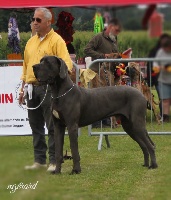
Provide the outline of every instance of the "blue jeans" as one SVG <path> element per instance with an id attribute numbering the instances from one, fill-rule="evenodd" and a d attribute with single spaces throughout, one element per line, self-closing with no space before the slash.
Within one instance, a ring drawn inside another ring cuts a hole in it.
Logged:
<path id="1" fill-rule="evenodd" d="M 159 82 L 159 87 L 160 99 L 170 99 L 171 97 L 171 84 L 167 84 Z"/>

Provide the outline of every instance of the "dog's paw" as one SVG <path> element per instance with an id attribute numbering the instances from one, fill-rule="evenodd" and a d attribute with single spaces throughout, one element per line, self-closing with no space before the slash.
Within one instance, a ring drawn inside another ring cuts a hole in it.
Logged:
<path id="1" fill-rule="evenodd" d="M 61 167 L 59 167 L 54 170 L 49 173 L 53 175 L 57 174 L 61 174 Z"/>
<path id="2" fill-rule="evenodd" d="M 149 169 L 154 169 L 158 168 L 158 167 L 157 163 L 151 165 L 150 164 Z"/>
<path id="3" fill-rule="evenodd" d="M 51 175 L 55 175 L 55 171 L 56 170 L 50 172 Z"/>
<path id="4" fill-rule="evenodd" d="M 53 175 L 57 175 L 61 174 L 61 171 L 59 171 L 53 170 L 55 171 L 51 171 L 50 174 Z"/>
<path id="5" fill-rule="evenodd" d="M 63 159 L 66 160 L 72 160 L 74 158 L 71 156 L 64 156 Z M 64 162 L 64 161 L 63 160 L 63 162 Z"/>
<path id="6" fill-rule="evenodd" d="M 79 174 L 81 173 L 81 170 L 75 170 L 73 169 L 70 174 L 70 175 Z"/>
<path id="7" fill-rule="evenodd" d="M 149 164 L 144 164 L 141 166 L 149 168 Z"/>

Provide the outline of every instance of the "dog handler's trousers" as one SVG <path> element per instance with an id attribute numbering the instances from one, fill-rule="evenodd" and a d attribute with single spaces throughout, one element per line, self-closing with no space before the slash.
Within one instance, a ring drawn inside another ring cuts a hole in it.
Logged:
<path id="1" fill-rule="evenodd" d="M 32 130 L 33 139 L 34 155 L 34 161 L 39 163 L 41 164 L 45 164 L 46 162 L 46 155 L 47 147 L 48 149 L 49 159 L 49 163 L 55 164 L 55 148 L 54 135 L 54 131 L 52 119 L 51 114 L 51 91 L 49 87 L 48 86 L 47 94 L 46 91 L 46 85 L 33 85 L 32 99 L 29 100 L 28 94 L 27 97 L 27 107 L 30 108 L 35 108 L 42 102 L 42 104 L 37 108 L 38 109 L 32 110 L 28 109 L 28 113 L 29 123 Z M 45 123 L 48 130 L 48 147 L 46 143 L 45 134 Z M 45 96 L 45 92 L 46 96 L 43 102 L 42 101 Z"/>

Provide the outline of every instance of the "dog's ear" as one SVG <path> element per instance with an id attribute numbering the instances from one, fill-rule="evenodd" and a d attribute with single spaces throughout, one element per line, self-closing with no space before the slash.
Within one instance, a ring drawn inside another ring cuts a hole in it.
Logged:
<path id="1" fill-rule="evenodd" d="M 60 68 L 59 73 L 60 78 L 63 79 L 65 78 L 68 72 L 68 69 L 66 64 L 61 58 L 57 58 Z"/>

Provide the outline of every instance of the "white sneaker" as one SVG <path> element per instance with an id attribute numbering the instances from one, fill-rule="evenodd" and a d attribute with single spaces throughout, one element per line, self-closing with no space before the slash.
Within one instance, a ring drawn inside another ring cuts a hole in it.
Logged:
<path id="1" fill-rule="evenodd" d="M 47 168 L 47 164 L 42 164 L 35 162 L 33 165 L 29 166 L 25 166 L 25 170 L 33 170 L 43 168 Z"/>
<path id="2" fill-rule="evenodd" d="M 49 164 L 49 166 L 47 170 L 47 172 L 51 172 L 55 171 L 56 167 L 56 165 L 54 164 Z"/>

